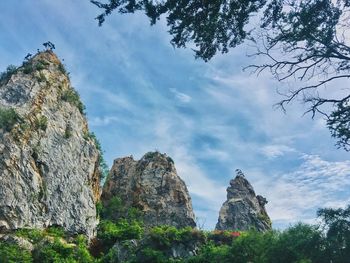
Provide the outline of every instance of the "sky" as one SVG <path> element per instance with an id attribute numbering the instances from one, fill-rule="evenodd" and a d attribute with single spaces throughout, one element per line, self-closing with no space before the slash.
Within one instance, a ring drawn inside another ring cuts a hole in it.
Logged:
<path id="1" fill-rule="evenodd" d="M 267 198 L 266 208 L 275 229 L 283 229 L 297 222 L 315 223 L 317 209 L 323 207 L 343 207 L 350 202 L 350 166 L 349 153 L 337 148 L 322 118 L 317 115 L 313 120 L 310 115 L 303 116 L 306 106 L 297 101 L 288 106 L 286 114 L 272 106 L 283 98 L 275 90 L 289 87 L 290 83 L 279 83 L 267 72 L 258 76 L 242 70 L 244 66 L 259 62 L 259 58 L 250 58 L 251 46 L 244 44 L 224 55 L 219 55 L 207 63 L 195 59 L 191 49 L 175 49 L 169 44 L 170 39 L 164 19 L 152 28 L 144 14 L 123 15 L 115 14 L 108 17 L 103 26 L 99 27 L 95 18 L 101 11 L 88 1 L 53 0 L 1 0 L 0 5 L 0 71 L 4 71 L 9 64 L 20 65 L 28 52 L 33 53 L 43 48 L 42 43 L 50 41 L 56 45 L 55 52 L 62 60 L 70 74 L 72 84 L 80 94 L 83 102 L 86 106 L 89 126 L 101 142 L 108 165 L 116 158 L 132 155 L 139 160 L 146 152 L 157 150 L 172 157 L 179 175 L 186 183 L 192 198 L 193 206 L 199 225 L 206 229 L 213 229 L 217 221 L 219 210 L 226 197 L 226 189 L 238 168 L 243 171 L 257 193 Z M 332 86 L 322 92 L 335 92 Z M 336 83 L 345 87 L 347 82 Z"/>

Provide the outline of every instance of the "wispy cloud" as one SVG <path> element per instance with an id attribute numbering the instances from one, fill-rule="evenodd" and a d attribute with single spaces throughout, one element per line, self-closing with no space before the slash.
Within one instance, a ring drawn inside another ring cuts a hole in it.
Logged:
<path id="1" fill-rule="evenodd" d="M 284 154 L 292 152 L 295 152 L 296 150 L 286 145 L 265 145 L 267 146 L 263 146 L 261 150 L 262 154 L 266 156 L 267 158 L 272 159 L 283 156 Z"/>
<path id="2" fill-rule="evenodd" d="M 320 156 L 316 155 L 303 154 L 300 158 L 302 163 L 295 171 L 284 174 L 276 174 L 269 178 L 264 182 L 258 182 L 264 184 L 263 188 L 267 189 L 266 194 L 270 202 L 268 206 L 268 211 L 275 222 L 278 223 L 284 222 L 285 224 L 289 222 L 304 221 L 310 222 L 315 219 L 317 209 L 330 206 L 335 207 L 345 206 L 349 202 L 348 191 L 350 184 L 350 161 L 345 161 L 341 162 L 324 160 Z"/>
<path id="3" fill-rule="evenodd" d="M 184 103 L 188 103 L 191 101 L 192 97 L 184 93 L 178 91 L 178 90 L 174 88 L 170 88 L 170 90 L 180 102 Z"/>

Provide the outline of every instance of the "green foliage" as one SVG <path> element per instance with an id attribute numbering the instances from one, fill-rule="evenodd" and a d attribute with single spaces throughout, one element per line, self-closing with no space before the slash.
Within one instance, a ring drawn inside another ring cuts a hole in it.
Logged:
<path id="1" fill-rule="evenodd" d="M 349 100 L 347 99 L 337 104 L 337 108 L 333 111 L 327 120 L 327 125 L 331 132 L 332 136 L 333 137 L 337 139 L 337 144 L 339 148 L 343 148 L 347 151 L 349 151 L 350 149 L 350 109 Z"/>
<path id="2" fill-rule="evenodd" d="M 277 240 L 272 241 L 272 245 L 270 244 L 266 244 L 271 252 L 271 255 L 274 260 L 273 262 L 300 262 L 304 260 L 309 260 L 312 262 L 322 262 L 323 257 L 324 239 L 321 232 L 314 226 L 299 223 L 293 227 L 289 228 L 280 234 L 279 235 Z"/>
<path id="3" fill-rule="evenodd" d="M 72 136 L 72 129 L 71 125 L 68 124 L 65 129 L 65 133 L 64 136 L 67 140 L 68 139 Z"/>
<path id="4" fill-rule="evenodd" d="M 142 214 L 140 210 L 136 208 L 132 207 L 128 208 L 129 207 L 124 206 L 121 199 L 117 196 L 113 196 L 105 206 L 100 211 L 101 217 L 104 219 L 108 219 L 113 221 L 117 221 L 120 219 L 126 219 L 130 221 L 134 220 L 141 221 L 142 217 Z"/>
<path id="5" fill-rule="evenodd" d="M 104 156 L 101 144 L 94 133 L 92 131 L 91 133 L 87 133 L 83 135 L 86 140 L 91 139 L 94 141 L 96 147 L 99 152 L 99 167 L 101 172 L 100 181 L 101 182 L 107 177 L 109 173 L 109 169 L 107 164 L 104 158 Z"/>
<path id="6" fill-rule="evenodd" d="M 97 17 L 100 26 L 105 21 L 105 17 L 116 10 L 120 13 L 133 13 L 139 10 L 144 11 L 151 21 L 151 24 L 155 24 L 161 15 L 166 15 L 167 24 L 170 28 L 169 32 L 172 36 L 171 44 L 174 46 L 184 48 L 188 42 L 193 42 L 196 48 L 194 49 L 196 57 L 200 57 L 206 61 L 213 57 L 218 51 L 222 53 L 227 53 L 229 48 L 234 47 L 242 43 L 248 35 L 245 26 L 249 21 L 250 16 L 257 12 L 265 5 L 266 1 L 257 0 L 243 1 L 219 1 L 183 0 L 173 1 L 169 0 L 159 1 L 145 1 L 139 0 L 117 1 L 111 0 L 106 4 L 96 0 L 91 0 L 92 3 L 105 11 Z"/>
<path id="7" fill-rule="evenodd" d="M 170 247 L 176 243 L 182 243 L 186 244 L 199 241 L 203 242 L 205 239 L 205 235 L 199 231 L 190 227 L 179 229 L 173 226 L 156 226 L 151 229 L 149 235 L 150 238 L 155 247 L 161 249 L 165 249 Z"/>
<path id="8" fill-rule="evenodd" d="M 63 228 L 58 226 L 52 226 L 46 229 L 46 234 L 53 237 L 58 237 L 62 238 L 66 236 L 66 234 Z"/>
<path id="9" fill-rule="evenodd" d="M 54 241 L 47 241 L 43 244 L 39 245 L 33 252 L 33 256 L 34 262 L 49 263 L 59 263 L 63 262 L 72 263 L 81 263 L 79 262 L 93 263 L 94 261 L 93 257 L 90 254 L 87 247 L 87 242 L 83 238 L 79 237 L 75 240 L 75 244 L 69 244 L 62 241 L 58 238 L 55 238 Z"/>
<path id="10" fill-rule="evenodd" d="M 29 62 L 24 62 L 22 68 L 23 66 L 23 73 L 26 74 L 31 74 L 34 70 L 33 65 Z"/>
<path id="11" fill-rule="evenodd" d="M 252 55 L 263 57 L 264 64 L 256 65 L 248 65 L 253 71 L 258 74 L 267 69 L 278 81 L 293 81 L 293 88 L 285 91 L 279 91 L 284 97 L 277 105 L 285 112 L 285 106 L 294 100 L 299 100 L 308 105 L 307 113 L 320 114 L 328 119 L 327 124 L 339 147 L 349 151 L 350 132 L 349 119 L 350 113 L 349 101 L 350 97 L 348 93 L 341 97 L 321 97 L 318 89 L 337 79 L 348 79 L 350 75 L 350 58 L 349 53 L 350 47 L 347 35 L 350 24 L 348 17 L 350 10 L 350 4 L 349 0 L 249 0 L 236 1 L 170 0 L 149 1 L 137 0 L 109 1 L 89 0 L 103 11 L 96 18 L 100 26 L 104 23 L 106 17 L 115 11 L 122 14 L 140 11 L 144 12 L 153 25 L 159 20 L 161 16 L 165 16 L 169 30 L 172 45 L 179 48 L 184 48 L 190 43 L 196 57 L 208 61 L 218 53 L 225 53 L 247 40 L 258 50 Z M 334 86 L 335 90 L 343 88 Z M 301 84 L 295 83 L 298 79 Z"/>
<path id="12" fill-rule="evenodd" d="M 224 244 L 229 245 L 233 242 L 232 241 L 237 237 L 231 233 L 238 233 L 240 232 L 224 231 L 220 230 L 216 230 L 208 233 L 207 232 L 207 236 L 208 240 L 212 241 L 217 245 L 222 245 Z"/>
<path id="13" fill-rule="evenodd" d="M 80 98 L 79 94 L 73 88 L 65 90 L 61 95 L 61 98 L 62 100 L 67 102 L 76 107 L 77 107 L 80 112 L 80 113 L 85 114 L 85 107 L 81 101 Z"/>
<path id="14" fill-rule="evenodd" d="M 208 243 L 203 246 L 202 246 L 199 252 L 198 256 L 192 257 L 185 261 L 187 263 L 210 263 L 215 262 L 226 263 L 231 263 L 230 256 L 230 247 L 227 245 L 221 245 L 219 246 L 215 245 L 211 242 Z"/>
<path id="15" fill-rule="evenodd" d="M 343 209 L 335 209 L 327 208 L 318 210 L 318 215 L 322 220 L 323 226 L 326 230 L 326 258 L 335 262 L 346 262 L 350 257 L 350 204 L 347 208 Z"/>
<path id="16" fill-rule="evenodd" d="M 141 239 L 143 232 L 142 224 L 138 221 L 135 220 L 129 221 L 125 219 L 121 219 L 116 222 L 113 222 L 109 220 L 101 220 L 101 221 L 98 227 L 98 238 L 102 240 L 106 245 L 113 245 L 116 241 L 132 239 Z"/>
<path id="17" fill-rule="evenodd" d="M 172 163 L 173 165 L 174 163 L 174 162 L 172 158 L 168 156 L 167 158 L 168 162 Z"/>
<path id="18" fill-rule="evenodd" d="M 40 129 L 44 131 L 47 129 L 48 123 L 48 118 L 45 116 L 43 115 L 35 119 L 35 125 L 37 129 Z"/>
<path id="19" fill-rule="evenodd" d="M 1 73 L 0 74 L 0 83 L 3 82 L 7 82 L 14 73 L 16 73 L 17 69 L 17 67 L 13 65 L 9 65 L 6 69 L 6 71 Z"/>
<path id="20" fill-rule="evenodd" d="M 167 258 L 163 252 L 149 248 L 144 248 L 141 252 L 141 254 L 138 261 L 144 263 L 162 263 L 169 262 Z"/>
<path id="21" fill-rule="evenodd" d="M 155 150 L 157 151 L 151 152 L 147 152 L 144 156 L 145 159 L 152 159 L 158 155 L 159 155 L 159 151 Z"/>
<path id="22" fill-rule="evenodd" d="M 58 68 L 58 69 L 62 74 L 67 75 L 68 75 L 67 70 L 66 70 L 64 65 L 61 63 L 59 63 Z"/>
<path id="23" fill-rule="evenodd" d="M 0 129 L 4 129 L 3 130 L 8 132 L 12 129 L 14 125 L 20 121 L 21 121 L 21 119 L 15 110 L 16 109 L 10 108 L 1 108 L 0 106 Z"/>
<path id="24" fill-rule="evenodd" d="M 17 236 L 25 238 L 30 240 L 31 242 L 36 243 L 37 243 L 42 240 L 45 236 L 45 234 L 43 230 L 33 229 L 19 229 L 15 231 L 16 236 Z"/>
<path id="25" fill-rule="evenodd" d="M 0 242 L 0 262 L 13 263 L 29 263 L 33 262 L 30 252 L 22 248 L 21 248 L 17 245 L 13 244 L 9 244 L 2 242 Z"/>

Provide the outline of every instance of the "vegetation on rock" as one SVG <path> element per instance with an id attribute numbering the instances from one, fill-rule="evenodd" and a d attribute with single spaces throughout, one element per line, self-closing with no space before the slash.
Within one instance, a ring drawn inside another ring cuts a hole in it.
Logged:
<path id="1" fill-rule="evenodd" d="M 19 122 L 20 120 L 20 118 L 16 111 L 12 108 L 1 108 L 0 106 L 0 129 L 2 129 L 5 131 L 9 132 L 15 124 Z"/>

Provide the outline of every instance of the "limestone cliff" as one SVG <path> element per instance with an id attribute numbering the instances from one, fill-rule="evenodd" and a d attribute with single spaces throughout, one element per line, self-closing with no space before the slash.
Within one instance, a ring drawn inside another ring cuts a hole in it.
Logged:
<path id="1" fill-rule="evenodd" d="M 101 199 L 106 206 L 113 196 L 118 196 L 126 207 L 135 207 L 140 209 L 143 213 L 144 222 L 146 226 L 163 225 L 170 225 L 178 227 L 195 226 L 195 217 L 192 208 L 191 200 L 186 185 L 177 174 L 174 164 L 171 158 L 163 154 L 156 152 L 149 152 L 142 157 L 138 162 L 131 157 L 120 158 L 115 160 L 113 166 L 104 186 Z"/>
<path id="2" fill-rule="evenodd" d="M 99 196 L 99 153 L 89 133 L 87 124 L 83 111 L 83 107 L 78 95 L 73 89 L 63 66 L 56 56 L 52 51 L 45 51 L 37 54 L 21 66 L 2 76 L 0 84 L 0 232 L 21 228 L 45 228 L 52 225 L 64 227 L 70 233 L 82 233 L 90 237 L 94 235 L 97 223 L 95 203 Z"/>
<path id="3" fill-rule="evenodd" d="M 250 228 L 254 228 L 258 231 L 265 231 L 271 229 L 271 221 L 265 209 L 266 199 L 260 195 L 256 196 L 253 188 L 240 170 L 237 170 L 237 175 L 234 179 L 230 181 L 230 185 L 227 189 L 227 201 L 225 201 L 220 210 L 218 222 L 215 229 L 222 230 L 249 230 Z"/>

